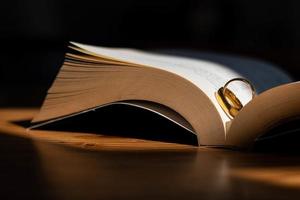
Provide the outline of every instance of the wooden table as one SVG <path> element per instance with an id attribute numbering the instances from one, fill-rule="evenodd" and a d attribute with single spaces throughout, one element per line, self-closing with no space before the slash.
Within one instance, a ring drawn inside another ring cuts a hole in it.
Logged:
<path id="1" fill-rule="evenodd" d="M 31 119 L 36 111 L 35 109 L 1 109 L 0 114 L 0 170 L 1 189 L 0 198 L 61 199 L 300 199 L 300 160 L 298 156 L 275 155 L 269 154 L 258 154 L 218 149 L 200 148 L 194 146 L 111 136 L 96 134 L 36 130 L 27 132 L 26 128 L 14 122 Z"/>

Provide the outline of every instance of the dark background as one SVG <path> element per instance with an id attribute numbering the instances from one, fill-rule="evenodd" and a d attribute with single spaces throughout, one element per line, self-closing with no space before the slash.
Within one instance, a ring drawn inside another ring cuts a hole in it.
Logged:
<path id="1" fill-rule="evenodd" d="M 202 1 L 190 0 L 153 0 L 149 1 L 139 0 L 82 1 L 58 0 L 31 0 L 29 1 L 1 1 L 0 24 L 1 59 L 0 66 L 0 81 L 1 87 L 0 106 L 37 106 L 41 103 L 47 89 L 50 85 L 62 63 L 67 42 L 71 40 L 96 45 L 109 46 L 132 47 L 146 49 L 173 48 L 179 48 L 227 53 L 264 59 L 281 67 L 292 75 L 298 81 L 300 77 L 298 53 L 300 49 L 300 28 L 299 19 L 300 2 L 296 0 L 291 1 L 231 0 L 206 0 Z"/>
<path id="2" fill-rule="evenodd" d="M 70 0 L 1 0 L 0 8 L 0 107 L 31 106 L 39 106 L 62 63 L 67 44 L 69 40 L 96 45 L 128 47 L 147 49 L 174 48 L 227 53 L 264 59 L 281 67 L 292 75 L 296 81 L 300 79 L 299 57 L 300 47 L 300 0 L 273 1 L 253 0 L 115 0 L 82 1 Z M 285 166 L 296 167 L 299 163 L 299 158 L 284 160 L 288 157 L 254 157 L 248 154 L 216 154 L 208 151 L 195 155 L 185 152 L 175 154 L 168 152 L 155 153 L 143 152 L 90 152 L 56 147 L 62 153 L 48 154 L 50 162 L 56 164 L 48 169 L 55 175 L 50 180 L 46 180 L 42 161 L 48 158 L 42 159 L 40 149 L 30 140 L 0 134 L 1 194 L 10 198 L 47 199 L 53 194 L 82 195 L 93 196 L 100 191 L 106 194 L 123 195 L 128 190 L 129 197 L 136 188 L 146 186 L 146 193 L 159 197 L 168 197 L 170 190 L 173 197 L 179 193 L 178 199 L 183 195 L 182 191 L 194 191 L 186 194 L 188 198 L 197 193 L 202 197 L 213 197 L 212 192 L 216 191 L 225 198 L 233 196 L 248 198 L 257 193 L 257 198 L 265 198 L 274 191 L 273 196 L 284 198 L 286 194 L 295 195 L 296 188 L 284 188 L 283 194 L 272 187 L 254 182 L 246 182 L 239 180 L 226 180 L 228 169 L 245 166 L 261 169 L 271 166 L 280 169 L 289 169 Z M 121 124 L 116 123 L 116 117 L 111 114 L 111 119 L 106 119 L 108 114 L 97 116 L 97 126 L 101 122 L 108 125 L 102 128 L 107 134 L 113 127 L 112 133 L 123 135 L 128 131 L 132 135 L 132 130 L 144 136 L 134 135 L 133 136 L 146 138 L 144 133 L 149 133 L 149 138 L 158 137 L 177 141 L 174 128 L 163 128 L 169 124 L 163 123 L 154 126 L 148 123 L 157 121 L 146 120 L 142 123 L 135 123 L 123 131 L 127 112 L 118 117 Z M 285 151 L 299 155 L 299 135 L 285 140 L 279 137 L 267 145 L 263 142 L 257 144 L 257 149 L 264 147 L 273 151 Z M 168 188 L 157 187 L 163 185 L 170 176 L 175 182 L 174 192 Z M 212 188 L 204 187 L 205 193 L 201 185 L 208 185 L 206 180 L 211 174 L 216 174 L 217 179 L 211 179 Z M 181 185 L 200 185 L 200 189 L 185 190 Z M 193 175 L 178 179 L 186 169 L 191 169 Z M 60 182 L 63 187 L 53 192 L 53 185 L 58 187 Z M 225 168 L 225 174 L 217 172 Z M 107 190 L 93 190 L 93 188 L 103 188 Z M 138 190 L 138 194 L 143 194 L 144 190 Z M 60 176 L 61 169 L 67 170 Z M 140 115 L 133 115 L 137 121 Z M 47 152 L 50 148 L 43 144 Z M 154 180 L 155 184 L 146 181 Z M 185 142 L 180 135 L 180 141 Z M 92 128 L 83 124 L 85 128 Z M 150 135 L 157 132 L 157 136 Z M 299 128 L 299 122 L 295 125 Z M 53 146 L 54 152 L 58 152 Z M 69 127 L 63 124 L 64 128 Z M 232 185 L 235 189 L 231 190 Z"/>

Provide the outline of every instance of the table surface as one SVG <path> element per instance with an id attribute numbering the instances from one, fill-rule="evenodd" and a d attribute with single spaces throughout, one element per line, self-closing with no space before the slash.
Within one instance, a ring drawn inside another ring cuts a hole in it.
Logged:
<path id="1" fill-rule="evenodd" d="M 37 110 L 35 109 L 17 109 L 0 109 L 0 164 L 1 190 L 0 197 L 40 199 L 293 199 L 300 198 L 300 161 L 299 156 L 242 152 L 220 149 L 209 148 L 180 144 L 97 134 L 59 131 L 39 130 L 28 130 L 15 121 L 30 120 Z"/>

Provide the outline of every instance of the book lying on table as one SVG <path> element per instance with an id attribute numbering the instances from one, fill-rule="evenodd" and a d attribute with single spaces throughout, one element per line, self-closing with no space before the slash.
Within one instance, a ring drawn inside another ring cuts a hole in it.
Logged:
<path id="1" fill-rule="evenodd" d="M 207 61 L 181 57 L 151 53 L 130 49 L 99 47 L 71 42 L 70 46 L 70 53 L 66 54 L 64 63 L 50 89 L 39 112 L 32 121 L 32 128 L 103 107 L 115 104 L 124 104 L 149 110 L 158 114 L 197 135 L 199 145 L 238 147 L 246 147 L 251 144 L 260 136 L 272 127 L 280 122 L 300 116 L 300 82 L 295 82 L 278 86 L 256 95 L 251 82 L 242 77 L 242 75 L 222 65 Z"/>

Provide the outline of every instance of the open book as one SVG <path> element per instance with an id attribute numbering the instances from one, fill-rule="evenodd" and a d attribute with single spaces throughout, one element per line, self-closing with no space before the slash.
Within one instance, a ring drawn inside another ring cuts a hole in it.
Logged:
<path id="1" fill-rule="evenodd" d="M 273 126 L 285 120 L 300 116 L 300 82 L 285 84 L 268 90 L 258 95 L 253 100 L 249 95 L 249 88 L 241 82 L 234 84 L 234 92 L 244 107 L 232 118 L 223 110 L 216 96 L 217 91 L 227 82 L 231 79 L 241 77 L 241 75 L 225 66 L 206 61 L 180 57 L 156 54 L 130 49 L 108 48 L 86 45 L 72 42 L 70 46 L 71 53 L 67 53 L 64 63 L 54 82 L 49 90 L 46 98 L 39 112 L 32 121 L 36 127 L 92 110 L 114 104 L 123 104 L 134 106 L 154 112 L 168 119 L 197 135 L 199 145 L 244 147 L 250 145 L 261 135 Z"/>

